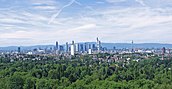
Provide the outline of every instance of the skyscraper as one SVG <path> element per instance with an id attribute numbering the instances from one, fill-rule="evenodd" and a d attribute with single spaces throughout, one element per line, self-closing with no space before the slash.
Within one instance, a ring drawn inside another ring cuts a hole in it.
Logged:
<path id="1" fill-rule="evenodd" d="M 84 50 L 83 44 L 80 44 L 79 48 L 80 52 L 83 52 Z"/>
<path id="2" fill-rule="evenodd" d="M 55 50 L 58 50 L 58 46 L 59 46 L 57 41 L 56 40 Z"/>
<path id="3" fill-rule="evenodd" d="M 18 51 L 16 52 L 20 53 L 21 52 L 21 48 L 19 47 L 18 46 Z"/>
<path id="4" fill-rule="evenodd" d="M 74 41 L 72 41 L 71 48 L 71 55 L 75 56 L 73 55 L 75 55 L 75 46 Z"/>
<path id="5" fill-rule="evenodd" d="M 97 36 L 97 51 L 100 52 L 101 48 L 101 42 Z"/>
<path id="6" fill-rule="evenodd" d="M 89 44 L 89 49 L 91 49 L 91 44 Z"/>
<path id="7" fill-rule="evenodd" d="M 84 51 L 87 52 L 88 52 L 88 50 L 89 48 L 87 43 L 85 43 L 84 46 Z"/>
<path id="8" fill-rule="evenodd" d="M 168 59 L 171 59 L 171 49 L 168 49 Z"/>
<path id="9" fill-rule="evenodd" d="M 133 47 L 134 41 L 132 39 L 132 48 L 131 52 L 134 53 L 134 48 Z"/>
<path id="10" fill-rule="evenodd" d="M 166 48 L 164 46 L 162 49 L 162 60 L 164 60 L 164 57 L 166 52 Z"/>
<path id="11" fill-rule="evenodd" d="M 66 45 L 65 48 L 67 54 L 69 51 L 69 46 L 68 42 L 66 42 Z"/>
<path id="12" fill-rule="evenodd" d="M 79 52 L 79 44 L 77 42 L 75 45 L 75 51 L 78 52 Z"/>
<path id="13" fill-rule="evenodd" d="M 94 44 L 92 44 L 92 50 L 96 50 L 96 45 Z"/>

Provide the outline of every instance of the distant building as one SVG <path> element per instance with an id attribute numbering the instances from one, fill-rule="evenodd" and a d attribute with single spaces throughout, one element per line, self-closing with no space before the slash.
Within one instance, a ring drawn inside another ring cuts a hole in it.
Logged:
<path id="1" fill-rule="evenodd" d="M 83 52 L 84 51 L 84 47 L 83 44 L 80 44 L 79 48 L 80 52 Z"/>
<path id="2" fill-rule="evenodd" d="M 91 49 L 91 44 L 89 44 L 89 49 Z"/>
<path id="3" fill-rule="evenodd" d="M 75 56 L 73 55 L 75 55 L 75 46 L 74 41 L 72 41 L 71 48 L 71 55 Z"/>
<path id="4" fill-rule="evenodd" d="M 165 54 L 166 52 L 166 48 L 164 46 L 162 49 L 162 54 Z"/>
<path id="5" fill-rule="evenodd" d="M 70 52 L 69 51 L 69 45 L 67 41 L 65 47 L 66 53 Z"/>
<path id="6" fill-rule="evenodd" d="M 101 50 L 101 42 L 97 36 L 97 51 L 100 52 Z"/>
<path id="7" fill-rule="evenodd" d="M 171 59 L 171 49 L 168 49 L 168 59 Z"/>
<path id="8" fill-rule="evenodd" d="M 71 45 L 69 45 L 69 52 L 71 52 Z"/>
<path id="9" fill-rule="evenodd" d="M 64 48 L 61 44 L 59 47 L 59 51 L 61 52 L 64 51 Z"/>
<path id="10" fill-rule="evenodd" d="M 105 47 L 102 48 L 103 51 L 107 51 L 108 49 Z"/>
<path id="11" fill-rule="evenodd" d="M 89 49 L 88 52 L 88 54 L 92 54 L 92 49 Z"/>
<path id="12" fill-rule="evenodd" d="M 132 45 L 131 43 L 132 47 L 131 52 L 134 53 L 134 49 L 133 44 L 134 46 L 134 41 L 132 39 Z"/>
<path id="13" fill-rule="evenodd" d="M 113 50 L 116 50 L 116 47 L 114 45 Z"/>
<path id="14" fill-rule="evenodd" d="M 91 48 L 92 50 L 96 50 L 96 45 L 94 44 L 93 43 Z"/>
<path id="15" fill-rule="evenodd" d="M 16 52 L 21 53 L 21 47 L 18 47 L 18 51 Z"/>
<path id="16" fill-rule="evenodd" d="M 55 50 L 60 50 L 58 48 L 59 46 L 57 41 L 56 40 Z"/>
<path id="17" fill-rule="evenodd" d="M 75 51 L 78 52 L 79 52 L 79 44 L 77 42 L 75 45 Z"/>
<path id="18" fill-rule="evenodd" d="M 88 44 L 86 42 L 84 45 L 84 51 L 87 52 L 88 50 Z"/>
<path id="19" fill-rule="evenodd" d="M 164 46 L 162 49 L 162 60 L 164 60 L 164 57 L 166 52 L 166 48 Z"/>

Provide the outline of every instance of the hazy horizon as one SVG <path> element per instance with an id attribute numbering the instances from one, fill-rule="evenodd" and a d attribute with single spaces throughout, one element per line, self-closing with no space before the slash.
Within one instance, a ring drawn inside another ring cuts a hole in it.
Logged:
<path id="1" fill-rule="evenodd" d="M 20 46 L 39 45 L 55 44 L 57 40 L 60 44 L 64 44 L 66 42 L 70 42 L 73 40 L 77 42 L 95 42 L 98 36 L 102 42 L 107 43 L 131 43 L 132 39 L 136 43 L 155 43 L 172 44 L 172 29 L 172 1 L 170 0 L 108 0 L 49 0 L 0 0 L 0 19 L 0 47 L 3 47 L 16 45 Z"/>
<path id="2" fill-rule="evenodd" d="M 44 44 L 38 44 L 24 45 L 8 45 L 0 46 L 0 47 L 4 48 L 2 47 L 25 47 L 38 46 L 47 46 L 54 45 L 55 47 L 55 43 L 48 43 L 50 44 L 46 43 Z M 149 44 L 153 44 L 166 45 L 172 45 L 171 43 L 134 43 L 134 45 L 140 45 Z M 127 42 L 116 43 L 110 42 L 102 42 L 102 44 L 128 44 L 128 45 L 132 43 L 130 42 L 131 43 Z M 84 43 L 82 44 L 87 43 L 97 43 L 95 42 L 75 42 L 80 44 Z M 59 45 L 65 45 L 65 43 L 59 43 Z M 67 43 L 71 44 L 71 42 L 69 42 Z"/>

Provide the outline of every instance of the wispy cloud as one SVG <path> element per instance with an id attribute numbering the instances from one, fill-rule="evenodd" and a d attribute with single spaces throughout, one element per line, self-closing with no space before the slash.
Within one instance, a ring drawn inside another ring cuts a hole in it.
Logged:
<path id="1" fill-rule="evenodd" d="M 92 1 L 78 0 L 77 5 L 75 0 L 69 1 L 71 0 L 46 0 L 48 1 L 42 0 L 32 0 L 28 1 L 22 1 L 22 4 L 12 4 L 11 8 L 7 8 L 1 4 L 0 9 L 1 13 L 0 14 L 0 45 L 10 45 L 14 44 L 21 45 L 38 44 L 53 43 L 57 40 L 61 43 L 66 43 L 64 42 L 73 40 L 80 41 L 94 41 L 97 36 L 101 38 L 105 42 L 129 42 L 134 39 L 137 42 L 154 42 L 169 43 L 172 41 L 170 38 L 172 33 L 171 29 L 172 25 L 172 5 L 170 4 L 171 0 L 165 0 L 167 1 L 159 0 L 115 0 L 100 0 Z M 12 43 L 7 42 L 5 39 L 15 39 Z M 23 7 L 26 5 L 28 7 Z M 51 24 L 46 24 L 49 22 Z M 61 16 L 58 15 L 61 14 Z"/>
<path id="2" fill-rule="evenodd" d="M 143 6 L 147 6 L 144 2 L 144 0 L 134 0 Z"/>
<path id="3" fill-rule="evenodd" d="M 79 3 L 75 0 L 71 0 L 68 4 L 64 5 L 56 14 L 52 15 L 51 19 L 50 20 L 48 23 L 49 25 L 53 20 L 54 22 L 54 20 L 63 10 L 64 9 L 70 6 L 74 3 L 81 5 L 80 3 Z"/>
<path id="4" fill-rule="evenodd" d="M 106 1 L 112 3 L 121 2 L 128 1 L 126 0 L 106 0 Z"/>

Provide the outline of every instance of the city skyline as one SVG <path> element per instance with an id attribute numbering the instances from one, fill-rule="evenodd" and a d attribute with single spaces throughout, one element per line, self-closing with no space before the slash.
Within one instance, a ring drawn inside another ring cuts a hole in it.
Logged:
<path id="1" fill-rule="evenodd" d="M 29 45 L 52 44 L 56 41 L 60 43 L 64 44 L 73 40 L 76 42 L 95 42 L 97 36 L 100 38 L 102 42 L 111 43 L 131 43 L 132 40 L 137 43 L 168 43 L 172 44 L 172 39 L 169 39 L 172 37 L 172 33 L 171 29 L 172 25 L 172 1 L 168 0 L 162 1 L 164 0 L 90 0 L 92 1 L 84 0 L 46 0 L 48 1 L 42 0 L 21 0 L 23 1 L 15 0 L 0 0 L 0 12 L 1 10 L 0 16 L 1 20 L 0 21 L 0 46 L 5 46 L 20 45 L 25 46 Z"/>

